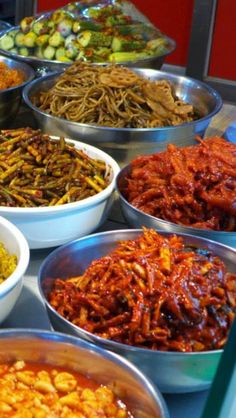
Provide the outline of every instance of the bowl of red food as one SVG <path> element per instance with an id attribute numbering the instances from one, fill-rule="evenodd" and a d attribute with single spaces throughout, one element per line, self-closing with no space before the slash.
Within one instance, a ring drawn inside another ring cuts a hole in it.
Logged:
<path id="1" fill-rule="evenodd" d="M 33 80 L 35 73 L 33 69 L 27 64 L 8 57 L 8 58 L 1 55 L 0 58 L 0 127 L 3 128 L 9 126 L 13 121 L 17 114 L 19 110 L 22 99 L 22 93 L 23 89 L 29 82 Z"/>
<path id="2" fill-rule="evenodd" d="M 236 274 L 235 258 L 236 252 L 231 248 L 204 238 L 182 234 L 174 235 L 168 232 L 158 232 L 153 229 L 125 230 L 104 232 L 85 237 L 65 245 L 52 252 L 44 261 L 39 271 L 38 286 L 54 329 L 77 336 L 126 357 L 139 367 L 163 392 L 170 393 L 193 392 L 208 388 L 212 382 L 234 315 L 236 296 L 235 284 Z"/>
<path id="3" fill-rule="evenodd" d="M 229 142 L 222 138 L 210 138 L 200 139 L 198 144 L 182 148 L 171 144 L 162 152 L 150 155 L 144 155 L 137 158 L 121 170 L 117 178 L 116 187 L 119 196 L 122 211 L 129 225 L 136 228 L 145 226 L 175 233 L 184 233 L 202 236 L 236 248 L 236 202 L 235 198 L 236 188 L 236 144 Z"/>

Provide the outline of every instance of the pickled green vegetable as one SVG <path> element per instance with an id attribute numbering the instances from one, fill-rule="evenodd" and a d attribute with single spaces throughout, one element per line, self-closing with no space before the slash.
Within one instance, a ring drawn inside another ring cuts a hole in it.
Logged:
<path id="1" fill-rule="evenodd" d="M 16 46 L 19 47 L 25 46 L 24 45 L 24 39 L 25 35 L 21 32 L 18 32 L 15 37 L 14 41 Z"/>
<path id="2" fill-rule="evenodd" d="M 74 62 L 72 60 L 65 56 L 60 56 L 58 59 L 58 61 L 65 62 Z"/>
<path id="3" fill-rule="evenodd" d="M 66 51 L 64 47 L 61 47 L 57 48 L 55 56 L 57 61 L 58 59 L 59 61 L 59 58 L 64 56 L 65 58 L 65 55 Z"/>
<path id="4" fill-rule="evenodd" d="M 14 41 L 12 37 L 8 35 L 4 35 L 0 40 L 0 48 L 5 50 L 9 50 L 14 47 Z"/>
<path id="5" fill-rule="evenodd" d="M 92 46 L 96 46 L 103 47 L 101 46 L 107 47 L 105 46 L 110 46 L 112 41 L 112 37 L 111 36 L 104 33 L 97 32 L 91 31 L 85 31 L 80 34 L 79 34 L 77 40 L 78 38 L 79 43 L 84 47 Z"/>
<path id="6" fill-rule="evenodd" d="M 134 61 L 136 60 L 148 58 L 148 54 L 145 52 L 137 52 L 132 51 L 128 52 L 115 52 L 110 54 L 109 57 L 109 61 L 112 62 L 116 63 L 123 62 Z"/>
<path id="7" fill-rule="evenodd" d="M 26 56 L 26 57 L 30 55 L 30 52 L 28 48 L 24 47 L 20 47 L 18 50 L 19 55 L 21 55 Z"/>
<path id="8" fill-rule="evenodd" d="M 57 31 L 56 31 L 49 37 L 48 41 L 49 45 L 53 47 L 58 47 L 64 44 L 64 39 L 61 34 Z"/>
<path id="9" fill-rule="evenodd" d="M 34 47 L 36 44 L 37 35 L 33 32 L 32 31 L 28 32 L 28 33 L 24 35 L 23 42 L 24 46 L 30 48 Z"/>
<path id="10" fill-rule="evenodd" d="M 97 31 L 101 30 L 102 26 L 97 23 L 88 20 L 86 21 L 74 21 L 72 29 L 74 33 L 76 33 L 87 30 L 96 31 Z"/>
<path id="11" fill-rule="evenodd" d="M 38 36 L 36 40 L 36 45 L 40 47 L 42 46 L 46 46 L 48 43 L 48 42 L 50 35 L 46 34 L 44 34 L 39 36 Z"/>
<path id="12" fill-rule="evenodd" d="M 100 4 L 85 0 L 81 2 L 73 3 L 40 17 L 25 17 L 20 23 L 20 29 L 11 30 L 0 38 L 0 47 L 5 50 L 14 50 L 15 47 L 19 53 L 20 49 L 25 56 L 31 55 L 41 59 L 44 58 L 57 60 L 62 57 L 64 61 L 74 61 L 78 59 L 94 62 L 104 62 L 116 60 L 118 62 L 133 60 L 142 57 L 146 58 L 155 55 L 162 55 L 167 52 L 168 48 L 166 38 L 150 24 L 143 23 L 133 19 L 125 13 L 125 9 L 121 0 L 109 0 Z"/>
<path id="13" fill-rule="evenodd" d="M 37 58 L 44 59 L 44 51 L 43 47 L 39 46 L 35 49 L 35 55 Z"/>
<path id="14" fill-rule="evenodd" d="M 71 46 L 69 45 L 72 44 L 75 40 L 76 42 L 76 35 L 72 34 L 68 36 L 65 40 L 65 47 Z"/>
<path id="15" fill-rule="evenodd" d="M 111 47 L 114 52 L 123 51 L 130 51 L 137 50 L 145 48 L 146 44 L 146 42 L 141 40 L 128 40 L 128 39 L 116 36 L 115 36 L 112 41 Z"/>
<path id="16" fill-rule="evenodd" d="M 35 18 L 31 16 L 32 17 L 25 17 L 25 18 L 21 20 L 20 25 L 21 28 L 23 32 L 27 32 L 31 30 L 32 25 L 35 20 Z"/>
<path id="17" fill-rule="evenodd" d="M 53 46 L 49 45 L 44 49 L 44 50 L 43 54 L 45 59 L 50 60 L 52 60 L 55 56 L 56 50 Z"/>
<path id="18" fill-rule="evenodd" d="M 32 29 L 33 31 L 36 35 L 40 35 L 45 26 L 45 22 L 43 21 L 37 21 L 32 25 Z"/>
<path id="19" fill-rule="evenodd" d="M 74 59 L 78 54 L 79 52 L 79 48 L 76 46 L 72 44 L 67 47 L 65 52 L 65 56 L 70 59 Z"/>

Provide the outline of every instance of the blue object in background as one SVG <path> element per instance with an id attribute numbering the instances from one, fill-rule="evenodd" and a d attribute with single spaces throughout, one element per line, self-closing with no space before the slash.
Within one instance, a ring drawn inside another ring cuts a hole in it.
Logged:
<path id="1" fill-rule="evenodd" d="M 235 143 L 236 143 L 236 121 L 233 122 L 233 123 L 229 125 L 229 126 L 224 133 L 223 137 L 229 141 Z"/>

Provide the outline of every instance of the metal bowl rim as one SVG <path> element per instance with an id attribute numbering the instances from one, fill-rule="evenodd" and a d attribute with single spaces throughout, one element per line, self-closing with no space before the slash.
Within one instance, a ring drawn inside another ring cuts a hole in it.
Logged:
<path id="1" fill-rule="evenodd" d="M 132 233 L 141 233 L 143 229 L 119 229 L 121 230 L 116 230 L 94 233 L 72 241 L 61 246 L 52 251 L 44 260 L 40 266 L 37 280 L 39 292 L 47 308 L 61 321 L 61 320 L 71 328 L 84 334 L 88 337 L 90 341 L 92 340 L 101 346 L 109 346 L 109 349 L 116 348 L 119 350 L 134 352 L 138 350 L 142 353 L 149 353 L 149 355 L 157 355 L 155 354 L 166 356 L 174 355 L 179 357 L 186 356 L 218 355 L 222 353 L 223 349 L 201 351 L 195 352 L 164 351 L 158 350 L 153 350 L 135 346 L 128 345 L 96 336 L 96 335 L 85 330 L 69 321 L 57 312 L 51 305 L 45 295 L 42 288 L 42 272 L 46 264 L 50 263 L 51 259 L 55 258 L 62 251 L 67 247 L 69 247 L 79 242 L 95 238 L 123 233 L 127 234 Z M 163 231 L 156 228 L 154 229 L 161 234 L 171 235 L 172 234 L 183 236 L 185 238 L 194 238 L 198 239 L 204 243 L 210 243 L 234 253 L 235 255 L 236 250 L 228 246 L 201 236 L 193 235 L 185 233 L 175 233 L 167 231 Z"/>
<path id="2" fill-rule="evenodd" d="M 18 61 L 18 60 L 13 58 L 4 56 L 5 55 L 0 55 L 0 62 L 5 62 L 3 61 L 11 62 L 15 64 L 17 64 L 16 68 L 18 70 L 24 72 L 24 75 L 27 75 L 25 74 L 24 70 L 25 70 L 29 71 L 29 75 L 27 79 L 22 83 L 16 86 L 5 89 L 1 89 L 0 91 L 0 95 L 1 93 L 10 92 L 16 90 L 19 88 L 23 88 L 34 79 L 35 75 L 35 72 L 33 68 L 27 63 Z M 19 66 L 19 68 L 17 68 L 17 66 Z M 0 52 L 1 54 L 1 49 Z"/>
<path id="3" fill-rule="evenodd" d="M 36 57 L 32 56 L 22 56 L 24 55 L 10 53 L 9 51 L 0 48 L 0 53 L 8 57 L 16 57 L 18 60 L 27 62 L 28 64 L 33 63 L 41 65 L 48 65 L 55 64 L 63 66 L 68 66 L 72 65 L 75 61 L 69 62 L 64 62 L 56 60 L 40 59 Z M 161 33 L 163 38 L 165 38 L 168 42 L 168 51 L 161 55 L 156 55 L 149 57 L 137 60 L 128 61 L 124 61 L 118 64 L 126 65 L 135 64 L 136 62 L 145 63 L 151 61 L 154 59 L 163 58 L 167 57 L 170 54 L 176 49 L 176 41 L 170 37 L 165 34 Z M 20 29 L 20 26 L 14 26 L 10 28 L 1 32 L 0 33 L 0 38 L 12 31 Z M 103 63 L 92 63 L 98 65 L 105 65 L 110 63 L 108 61 Z"/>
<path id="4" fill-rule="evenodd" d="M 88 124 L 71 121 L 57 116 L 54 116 L 42 111 L 32 103 L 29 97 L 31 90 L 35 85 L 39 85 L 44 82 L 54 78 L 61 75 L 64 71 L 56 71 L 32 81 L 23 89 L 23 96 L 24 100 L 29 107 L 34 111 L 39 114 L 49 119 L 57 121 L 66 123 L 76 127 L 87 128 L 94 128 L 100 131 L 125 132 L 162 132 L 168 130 L 173 131 L 179 130 L 185 127 L 194 126 L 200 123 L 212 118 L 215 114 L 219 112 L 222 107 L 223 103 L 222 99 L 219 93 L 209 85 L 206 83 L 189 77 L 181 76 L 166 72 L 149 68 L 150 69 L 146 69 L 135 67 L 132 68 L 133 71 L 146 71 L 154 73 L 159 73 L 162 77 L 166 77 L 168 80 L 168 76 L 175 80 L 180 78 L 187 81 L 191 81 L 205 90 L 215 99 L 215 107 L 213 111 L 208 114 L 194 121 L 184 123 L 179 125 L 173 126 L 154 128 L 115 128 L 111 127 L 92 124 Z"/>
<path id="5" fill-rule="evenodd" d="M 53 332 L 42 329 L 24 328 L 8 328 L 0 330 L 0 338 L 12 338 L 16 337 L 25 339 L 30 338 L 50 341 L 50 342 L 68 343 L 74 346 L 87 350 L 91 353 L 99 354 L 102 357 L 111 361 L 127 371 L 132 373 L 139 381 L 140 385 L 144 386 L 148 393 L 159 406 L 164 418 L 169 418 L 169 413 L 166 404 L 162 395 L 158 388 L 152 382 L 139 368 L 127 359 L 113 352 L 106 350 L 101 347 L 91 343 L 78 337 L 66 334 L 56 331 Z"/>
<path id="6" fill-rule="evenodd" d="M 214 235 L 218 236 L 231 236 L 229 235 L 235 234 L 236 236 L 236 231 L 228 232 L 230 231 L 218 231 L 214 230 L 206 229 L 195 228 L 190 226 L 174 223 L 173 222 L 161 219 L 154 216 L 146 213 L 137 208 L 127 201 L 127 200 L 123 195 L 119 188 L 118 184 L 119 180 L 123 177 L 125 171 L 131 168 L 131 164 L 128 164 L 121 169 L 116 178 L 115 185 L 115 189 L 118 194 L 120 200 L 124 202 L 126 206 L 128 206 L 130 209 L 138 214 L 145 216 L 159 222 L 164 225 L 169 225 L 174 227 L 185 228 L 190 231 L 185 233 L 190 236 L 192 232 L 193 232 L 195 236 L 201 237 L 202 236 L 197 234 L 201 234 L 201 231 L 208 232 Z M 227 247 L 232 249 L 232 247 L 225 245 Z M 178 233 L 182 234 L 181 232 Z"/>

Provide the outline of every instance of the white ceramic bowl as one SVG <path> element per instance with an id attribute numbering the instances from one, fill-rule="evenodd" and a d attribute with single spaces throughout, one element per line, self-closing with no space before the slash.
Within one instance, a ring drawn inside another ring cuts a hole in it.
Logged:
<path id="1" fill-rule="evenodd" d="M 76 148 L 82 150 L 90 157 L 105 161 L 107 169 L 107 174 L 111 181 L 109 185 L 102 191 L 93 196 L 87 198 L 80 201 L 57 206 L 33 208 L 9 207 L 0 206 L 0 214 L 16 225 L 22 232 L 25 236 L 31 249 L 37 249 L 58 246 L 65 243 L 84 236 L 90 233 L 100 226 L 106 219 L 111 203 L 112 193 L 114 189 L 116 176 L 119 171 L 119 167 L 115 160 L 105 153 L 97 148 L 81 142 L 66 139 L 71 143 L 74 143 Z M 58 137 L 51 136 L 54 140 Z"/>
<path id="2" fill-rule="evenodd" d="M 3 243 L 7 251 L 11 254 L 15 254 L 18 260 L 16 269 L 14 271 L 4 282 L 0 284 L 0 323 L 4 321 L 11 311 L 15 304 L 21 291 L 22 286 L 23 276 L 27 268 L 29 261 L 29 247 L 27 242 L 22 233 L 18 229 L 17 227 L 4 218 L 0 216 L 0 242 Z"/>

